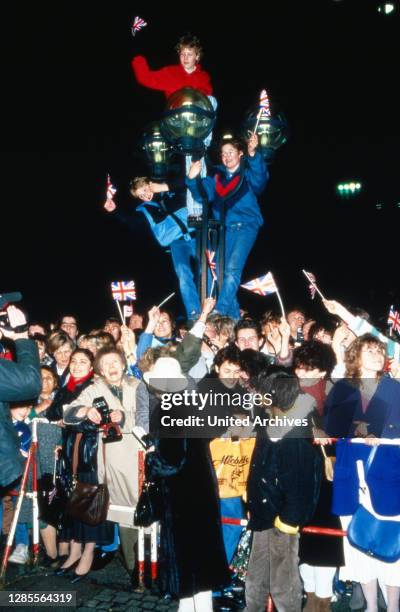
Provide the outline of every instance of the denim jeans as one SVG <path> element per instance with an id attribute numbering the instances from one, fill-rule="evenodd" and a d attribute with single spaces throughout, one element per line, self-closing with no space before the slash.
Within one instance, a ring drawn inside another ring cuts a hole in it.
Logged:
<path id="1" fill-rule="evenodd" d="M 200 301 L 195 280 L 198 273 L 198 263 L 196 260 L 196 242 L 193 237 L 189 240 L 182 239 L 173 241 L 170 246 L 172 260 L 179 283 L 181 295 L 185 307 L 187 319 L 196 319 L 201 311 Z"/>
<path id="2" fill-rule="evenodd" d="M 237 293 L 241 280 L 242 272 L 248 256 L 255 242 L 259 228 L 244 223 L 226 224 L 225 239 L 225 252 L 224 275 L 222 284 L 215 310 L 236 320 L 240 318 L 240 313 L 239 304 L 237 298 Z"/>

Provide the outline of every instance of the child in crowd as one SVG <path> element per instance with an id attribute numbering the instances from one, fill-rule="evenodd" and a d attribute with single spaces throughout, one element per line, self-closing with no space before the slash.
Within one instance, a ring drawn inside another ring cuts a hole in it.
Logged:
<path id="1" fill-rule="evenodd" d="M 249 528 L 254 532 L 246 582 L 246 612 L 258 612 L 265 609 L 265 603 L 270 593 L 276 609 L 300 612 L 302 607 L 302 587 L 298 564 L 299 530 L 312 517 L 318 500 L 322 470 L 322 462 L 319 453 L 312 445 L 306 434 L 310 405 L 303 398 L 297 378 L 278 370 L 268 376 L 261 374 L 257 383 L 257 391 L 272 398 L 271 417 L 267 426 L 259 428 L 251 464 L 248 487 Z M 288 425 L 282 425 L 286 420 L 287 416 Z M 290 425 L 290 417 L 294 424 Z"/>
<path id="2" fill-rule="evenodd" d="M 20 405 L 10 408 L 13 424 L 19 438 L 20 447 L 20 451 L 23 457 L 27 459 L 32 440 L 31 430 L 25 421 L 33 406 L 29 405 Z M 10 562 L 18 564 L 24 564 L 28 562 L 29 556 L 29 533 L 27 523 L 18 521 L 15 533 L 15 548 L 9 559 Z M 0 524 L 2 524 L 2 507 L 0 507 Z M 16 504 L 17 497 L 12 496 L 14 507 Z"/>
<path id="3" fill-rule="evenodd" d="M 162 247 L 169 247 L 174 267 L 180 286 L 181 296 L 185 307 L 187 320 L 196 320 L 200 314 L 201 308 L 195 280 L 199 265 L 196 256 L 195 240 L 192 236 L 193 229 L 188 229 L 184 183 L 182 179 L 170 180 L 166 183 L 153 183 L 146 177 L 135 177 L 131 183 L 131 195 L 142 202 L 136 209 L 144 214 L 156 239 Z M 132 216 L 121 214 L 112 200 L 107 200 L 104 205 L 106 211 L 112 214 L 121 221 L 133 226 L 135 222 Z"/>

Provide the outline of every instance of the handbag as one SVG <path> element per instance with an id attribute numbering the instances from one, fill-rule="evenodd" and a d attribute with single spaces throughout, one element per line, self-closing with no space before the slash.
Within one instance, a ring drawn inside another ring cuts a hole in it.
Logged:
<path id="1" fill-rule="evenodd" d="M 134 524 L 139 527 L 148 527 L 155 522 L 159 521 L 163 515 L 163 499 L 161 486 L 161 482 L 148 481 L 150 482 L 144 482 L 137 504 L 134 515 Z"/>
<path id="2" fill-rule="evenodd" d="M 47 473 L 43 474 L 38 481 L 38 496 L 39 518 L 46 523 L 58 529 L 62 529 L 66 502 L 66 496 L 61 488 L 58 473 L 60 460 L 55 457 L 53 474 Z"/>
<path id="3" fill-rule="evenodd" d="M 359 506 L 355 512 L 349 525 L 347 532 L 347 536 L 351 545 L 370 556 L 388 563 L 392 563 L 400 559 L 400 515 L 389 517 L 376 513 L 373 507 L 369 489 L 365 479 L 377 450 L 375 446 L 371 451 L 364 470 L 363 462 L 360 460 L 356 461 L 359 480 Z"/>
<path id="4" fill-rule="evenodd" d="M 94 485 L 77 481 L 77 473 L 79 444 L 82 438 L 83 433 L 78 433 L 74 444 L 73 455 L 73 485 L 72 492 L 66 506 L 66 513 L 72 518 L 92 526 L 95 526 L 106 520 L 109 506 L 109 493 L 107 483 L 106 467 L 105 446 L 102 442 L 104 467 L 104 484 Z"/>
<path id="5" fill-rule="evenodd" d="M 145 460 L 145 478 L 139 498 L 136 507 L 134 515 L 134 524 L 139 527 L 148 527 L 155 522 L 159 521 L 162 517 L 164 508 L 163 503 L 163 495 L 161 482 L 160 478 L 155 478 L 150 475 L 151 465 L 151 461 L 155 452 L 146 453 Z"/>

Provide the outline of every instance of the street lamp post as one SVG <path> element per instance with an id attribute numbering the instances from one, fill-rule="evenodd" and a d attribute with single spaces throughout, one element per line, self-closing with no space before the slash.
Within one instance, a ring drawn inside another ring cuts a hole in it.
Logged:
<path id="1" fill-rule="evenodd" d="M 215 123 L 216 115 L 209 98 L 197 90 L 190 88 L 183 88 L 173 93 L 167 100 L 167 106 L 161 121 L 161 131 L 166 141 L 170 143 L 177 152 L 186 156 L 191 156 L 194 161 L 204 156 L 206 148 L 204 141 L 210 135 Z M 208 294 L 208 271 L 205 253 L 209 242 L 209 236 L 212 232 L 219 251 L 219 270 L 223 270 L 224 255 L 223 251 L 224 223 L 209 219 L 207 198 L 204 192 L 202 196 L 202 215 L 201 222 L 195 222 L 196 234 L 196 251 L 201 273 L 198 277 L 198 287 L 201 302 Z"/>

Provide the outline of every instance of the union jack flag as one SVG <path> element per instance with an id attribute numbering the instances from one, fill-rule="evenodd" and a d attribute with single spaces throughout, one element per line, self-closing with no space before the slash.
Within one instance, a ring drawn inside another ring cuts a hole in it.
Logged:
<path id="1" fill-rule="evenodd" d="M 315 286 L 312 283 L 316 283 L 316 278 L 314 274 L 310 272 L 306 272 L 308 279 L 313 282 L 311 283 L 310 282 L 309 288 L 312 300 L 315 298 L 316 290 Z"/>
<path id="2" fill-rule="evenodd" d="M 261 117 L 271 118 L 271 114 L 268 95 L 266 90 L 264 88 L 261 92 L 259 105 L 261 113 Z"/>
<path id="3" fill-rule="evenodd" d="M 388 324 L 391 328 L 390 334 L 394 331 L 399 334 L 400 334 L 400 314 L 399 312 L 394 310 L 393 304 L 390 308 L 388 319 Z"/>
<path id="4" fill-rule="evenodd" d="M 119 301 L 132 300 L 136 300 L 135 284 L 134 281 L 113 281 L 111 284 L 112 296 L 114 300 Z"/>
<path id="5" fill-rule="evenodd" d="M 138 16 L 136 16 L 132 24 L 131 29 L 132 36 L 135 36 L 136 33 L 146 26 L 147 26 L 147 22 L 146 22 L 141 18 Z"/>
<path id="6" fill-rule="evenodd" d="M 216 253 L 213 251 L 207 250 L 205 251 L 207 263 L 214 281 L 217 280 L 216 267 L 216 262 L 214 261 L 215 255 Z"/>
<path id="7" fill-rule="evenodd" d="M 265 296 L 273 293 L 278 292 L 278 290 L 271 272 L 268 272 L 265 276 L 259 277 L 248 282 L 240 286 L 257 294 Z"/>
<path id="8" fill-rule="evenodd" d="M 113 198 L 117 191 L 117 190 L 111 182 L 110 176 L 111 175 L 107 174 L 106 191 L 106 196 L 107 200 L 109 200 L 113 201 Z"/>

